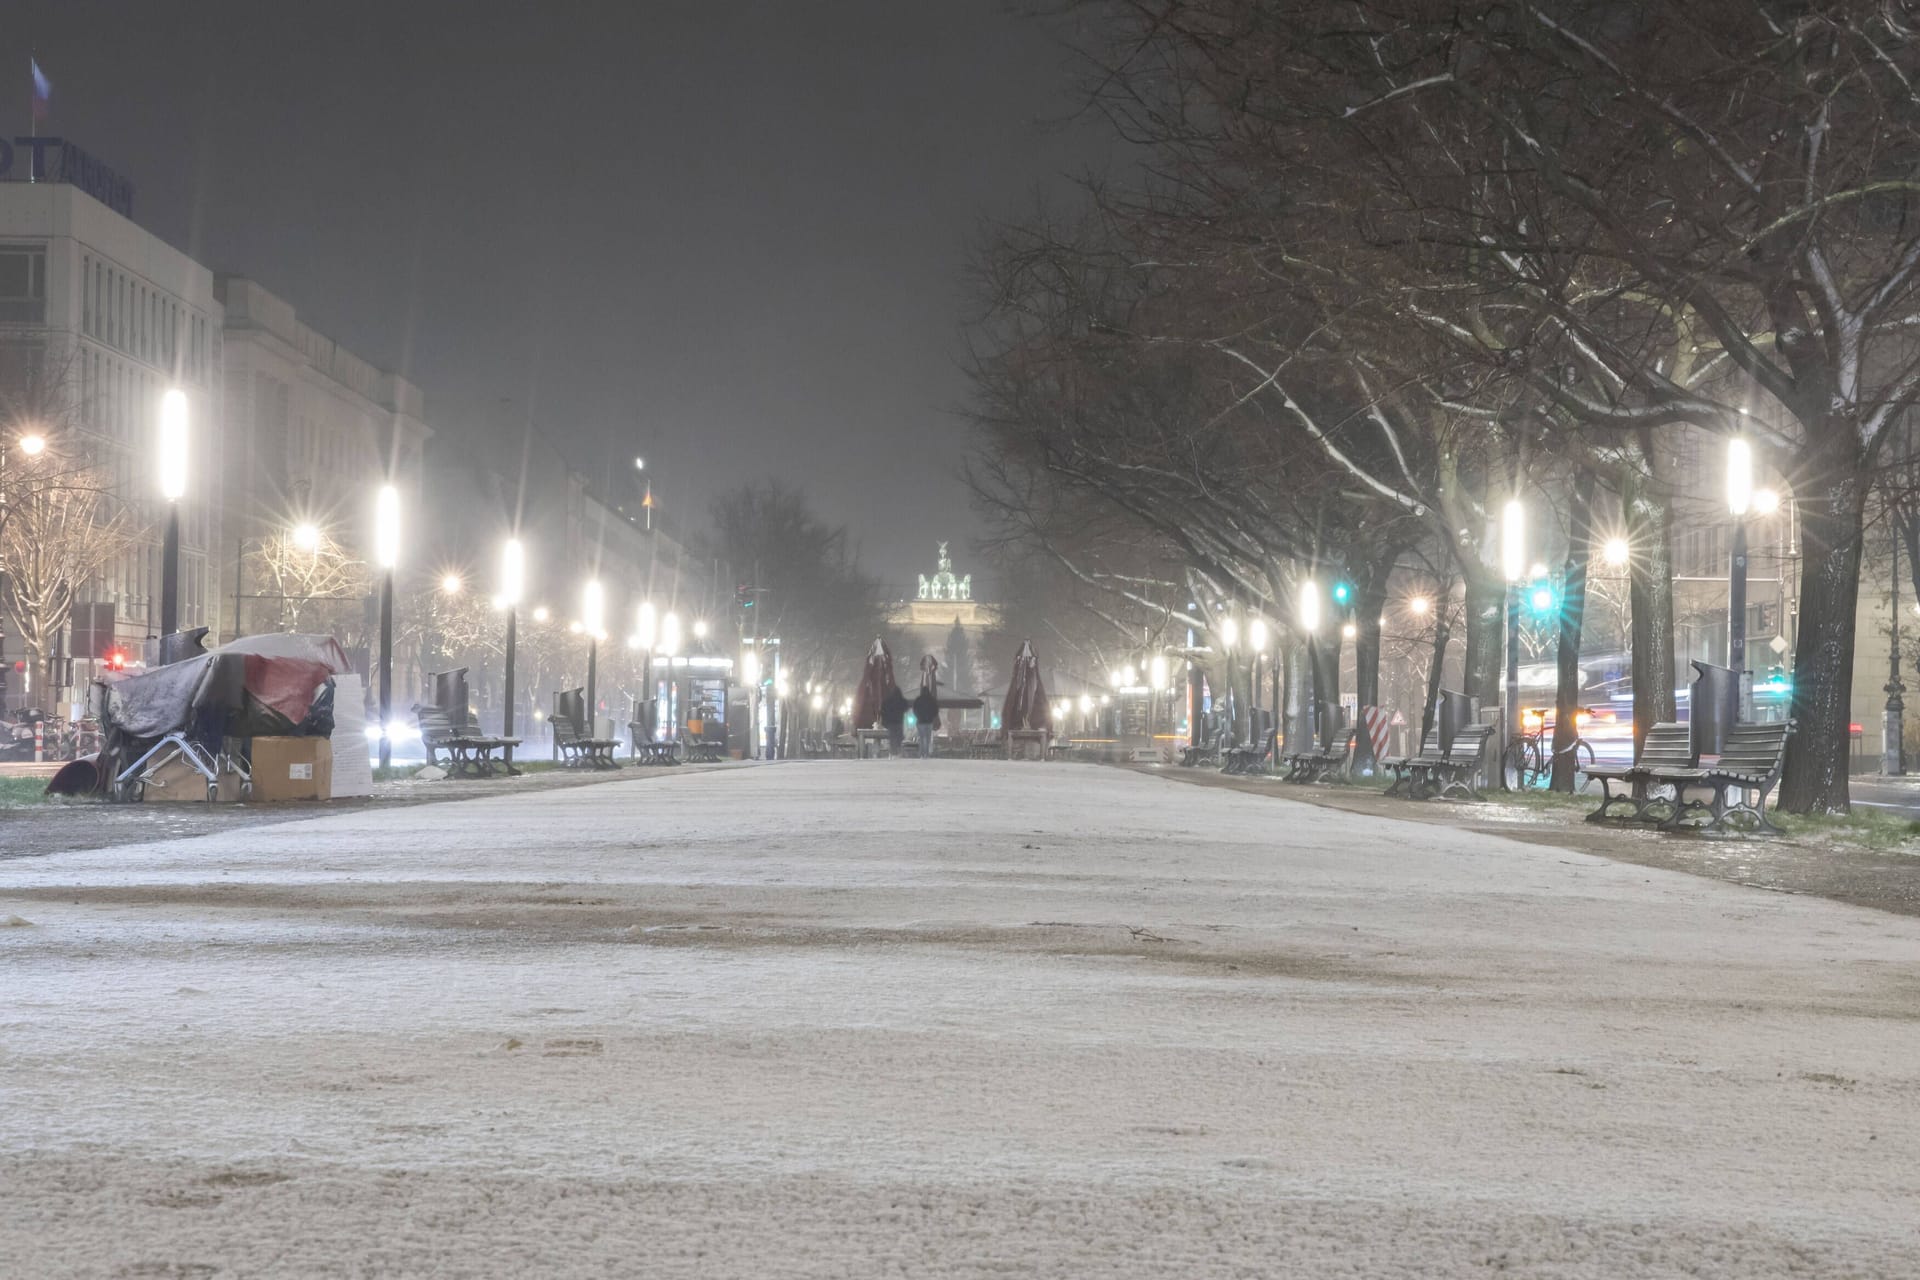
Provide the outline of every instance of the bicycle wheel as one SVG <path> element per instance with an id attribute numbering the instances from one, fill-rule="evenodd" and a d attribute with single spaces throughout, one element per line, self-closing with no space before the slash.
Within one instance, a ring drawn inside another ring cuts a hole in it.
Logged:
<path id="1" fill-rule="evenodd" d="M 1530 785 L 1528 743 L 1517 739 L 1508 743 L 1502 753 L 1501 764 L 1501 778 L 1506 790 L 1520 790 Z"/>

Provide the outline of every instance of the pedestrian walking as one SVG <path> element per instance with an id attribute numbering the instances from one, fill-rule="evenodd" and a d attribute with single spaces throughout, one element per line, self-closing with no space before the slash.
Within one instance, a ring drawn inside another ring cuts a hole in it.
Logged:
<path id="1" fill-rule="evenodd" d="M 897 756 L 902 752 L 904 737 L 904 718 L 912 706 L 896 683 L 889 686 L 880 706 L 880 720 L 887 734 L 891 752 Z"/>
<path id="2" fill-rule="evenodd" d="M 940 726 L 938 698 L 933 687 L 923 686 L 912 703 L 919 740 L 921 759 L 932 759 L 935 733 Z"/>

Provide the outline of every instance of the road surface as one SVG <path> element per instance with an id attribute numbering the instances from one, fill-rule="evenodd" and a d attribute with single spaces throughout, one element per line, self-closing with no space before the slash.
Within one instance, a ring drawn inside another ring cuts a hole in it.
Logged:
<path id="1" fill-rule="evenodd" d="M 333 817 L 1 863 L 0 991 L 0 1257 L 20 1276 L 1299 1277 L 1913 1277 L 1920 1259 L 1920 920 L 1515 843 L 1085 765 L 807 761 Z"/>

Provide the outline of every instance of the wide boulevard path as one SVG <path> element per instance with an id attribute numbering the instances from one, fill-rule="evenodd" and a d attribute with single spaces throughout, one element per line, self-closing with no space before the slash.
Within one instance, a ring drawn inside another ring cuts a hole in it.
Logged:
<path id="1" fill-rule="evenodd" d="M 333 816 L 183 840 L 0 862 L 0 1067 L 0 1272 L 17 1277 L 507 1276 L 808 1277 L 1911 1277 L 1920 1273 L 1920 919 L 1092 766 L 903 761 L 802 763 L 645 777 L 567 791 Z"/>

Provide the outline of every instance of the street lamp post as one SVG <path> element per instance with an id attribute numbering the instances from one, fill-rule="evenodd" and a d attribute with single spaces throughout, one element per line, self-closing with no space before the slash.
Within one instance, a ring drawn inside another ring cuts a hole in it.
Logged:
<path id="1" fill-rule="evenodd" d="M 509 740 L 502 753 L 508 768 L 512 769 L 512 761 L 516 690 L 515 673 L 517 638 L 517 609 L 524 592 L 524 549 L 518 538 L 509 538 L 503 547 L 501 567 L 501 599 L 506 611 L 504 698 L 502 737 Z"/>
<path id="2" fill-rule="evenodd" d="M 1904 709 L 1904 685 L 1900 677 L 1900 655 L 1899 556 L 1901 534 L 1897 525 L 1892 529 L 1891 606 L 1891 623 L 1888 683 L 1884 686 L 1886 697 L 1883 727 L 1883 773 L 1890 776 L 1904 776 L 1906 772 L 1904 757 L 1903 725 Z"/>
<path id="3" fill-rule="evenodd" d="M 1733 438 L 1727 444 L 1727 501 L 1734 523 L 1729 569 L 1729 630 L 1728 665 L 1734 673 L 1739 697 L 1741 720 L 1747 717 L 1747 679 L 1746 675 L 1747 515 L 1752 503 L 1752 466 L 1750 445 L 1745 439 Z"/>
<path id="4" fill-rule="evenodd" d="M 180 536 L 179 502 L 186 490 L 188 466 L 188 402 L 184 391 L 172 387 L 163 394 L 160 406 L 159 467 L 160 488 L 167 505 L 167 517 L 163 536 L 160 631 L 162 637 L 178 632 Z"/>
<path id="5" fill-rule="evenodd" d="M 1306 638 L 1306 651 L 1304 699 L 1309 740 L 1307 752 L 1317 751 L 1319 746 L 1319 727 L 1317 681 L 1316 635 L 1320 620 L 1320 602 L 1317 584 L 1310 578 L 1301 583 L 1297 605 L 1299 624 Z"/>
<path id="6" fill-rule="evenodd" d="M 1502 566 L 1506 584 L 1507 608 L 1507 657 L 1504 695 L 1505 707 L 1502 752 L 1506 745 L 1517 741 L 1523 731 L 1519 694 L 1520 585 L 1528 571 L 1525 550 L 1525 511 L 1522 503 L 1516 496 L 1504 505 L 1502 527 Z M 1503 788 L 1508 785 L 1504 767 L 1501 772 Z"/>
<path id="7" fill-rule="evenodd" d="M 670 738 L 677 738 L 679 726 L 684 719 L 678 700 L 678 683 L 674 674 L 674 660 L 679 654 L 681 643 L 681 626 L 677 613 L 669 611 L 661 618 L 658 651 L 667 661 L 669 692 L 667 710 L 669 723 L 668 728 Z"/>
<path id="8" fill-rule="evenodd" d="M 400 544 L 400 503 L 397 489 L 389 483 L 379 490 L 376 506 L 376 559 L 382 571 L 379 608 L 380 662 L 378 677 L 378 689 L 380 716 L 379 735 L 379 764 L 382 771 L 391 767 L 390 725 L 392 710 L 393 606 L 394 578 Z"/>
<path id="9" fill-rule="evenodd" d="M 657 734 L 657 715 L 654 709 L 656 695 L 652 664 L 654 650 L 658 640 L 658 620 L 656 607 L 649 599 L 637 605 L 635 640 L 642 653 L 642 668 L 644 696 L 642 702 L 641 719 L 651 742 Z"/>
<path id="10" fill-rule="evenodd" d="M 582 623 L 589 640 L 586 692 L 587 737 L 597 738 L 597 647 L 604 625 L 604 591 L 597 579 L 588 581 L 584 589 Z"/>

